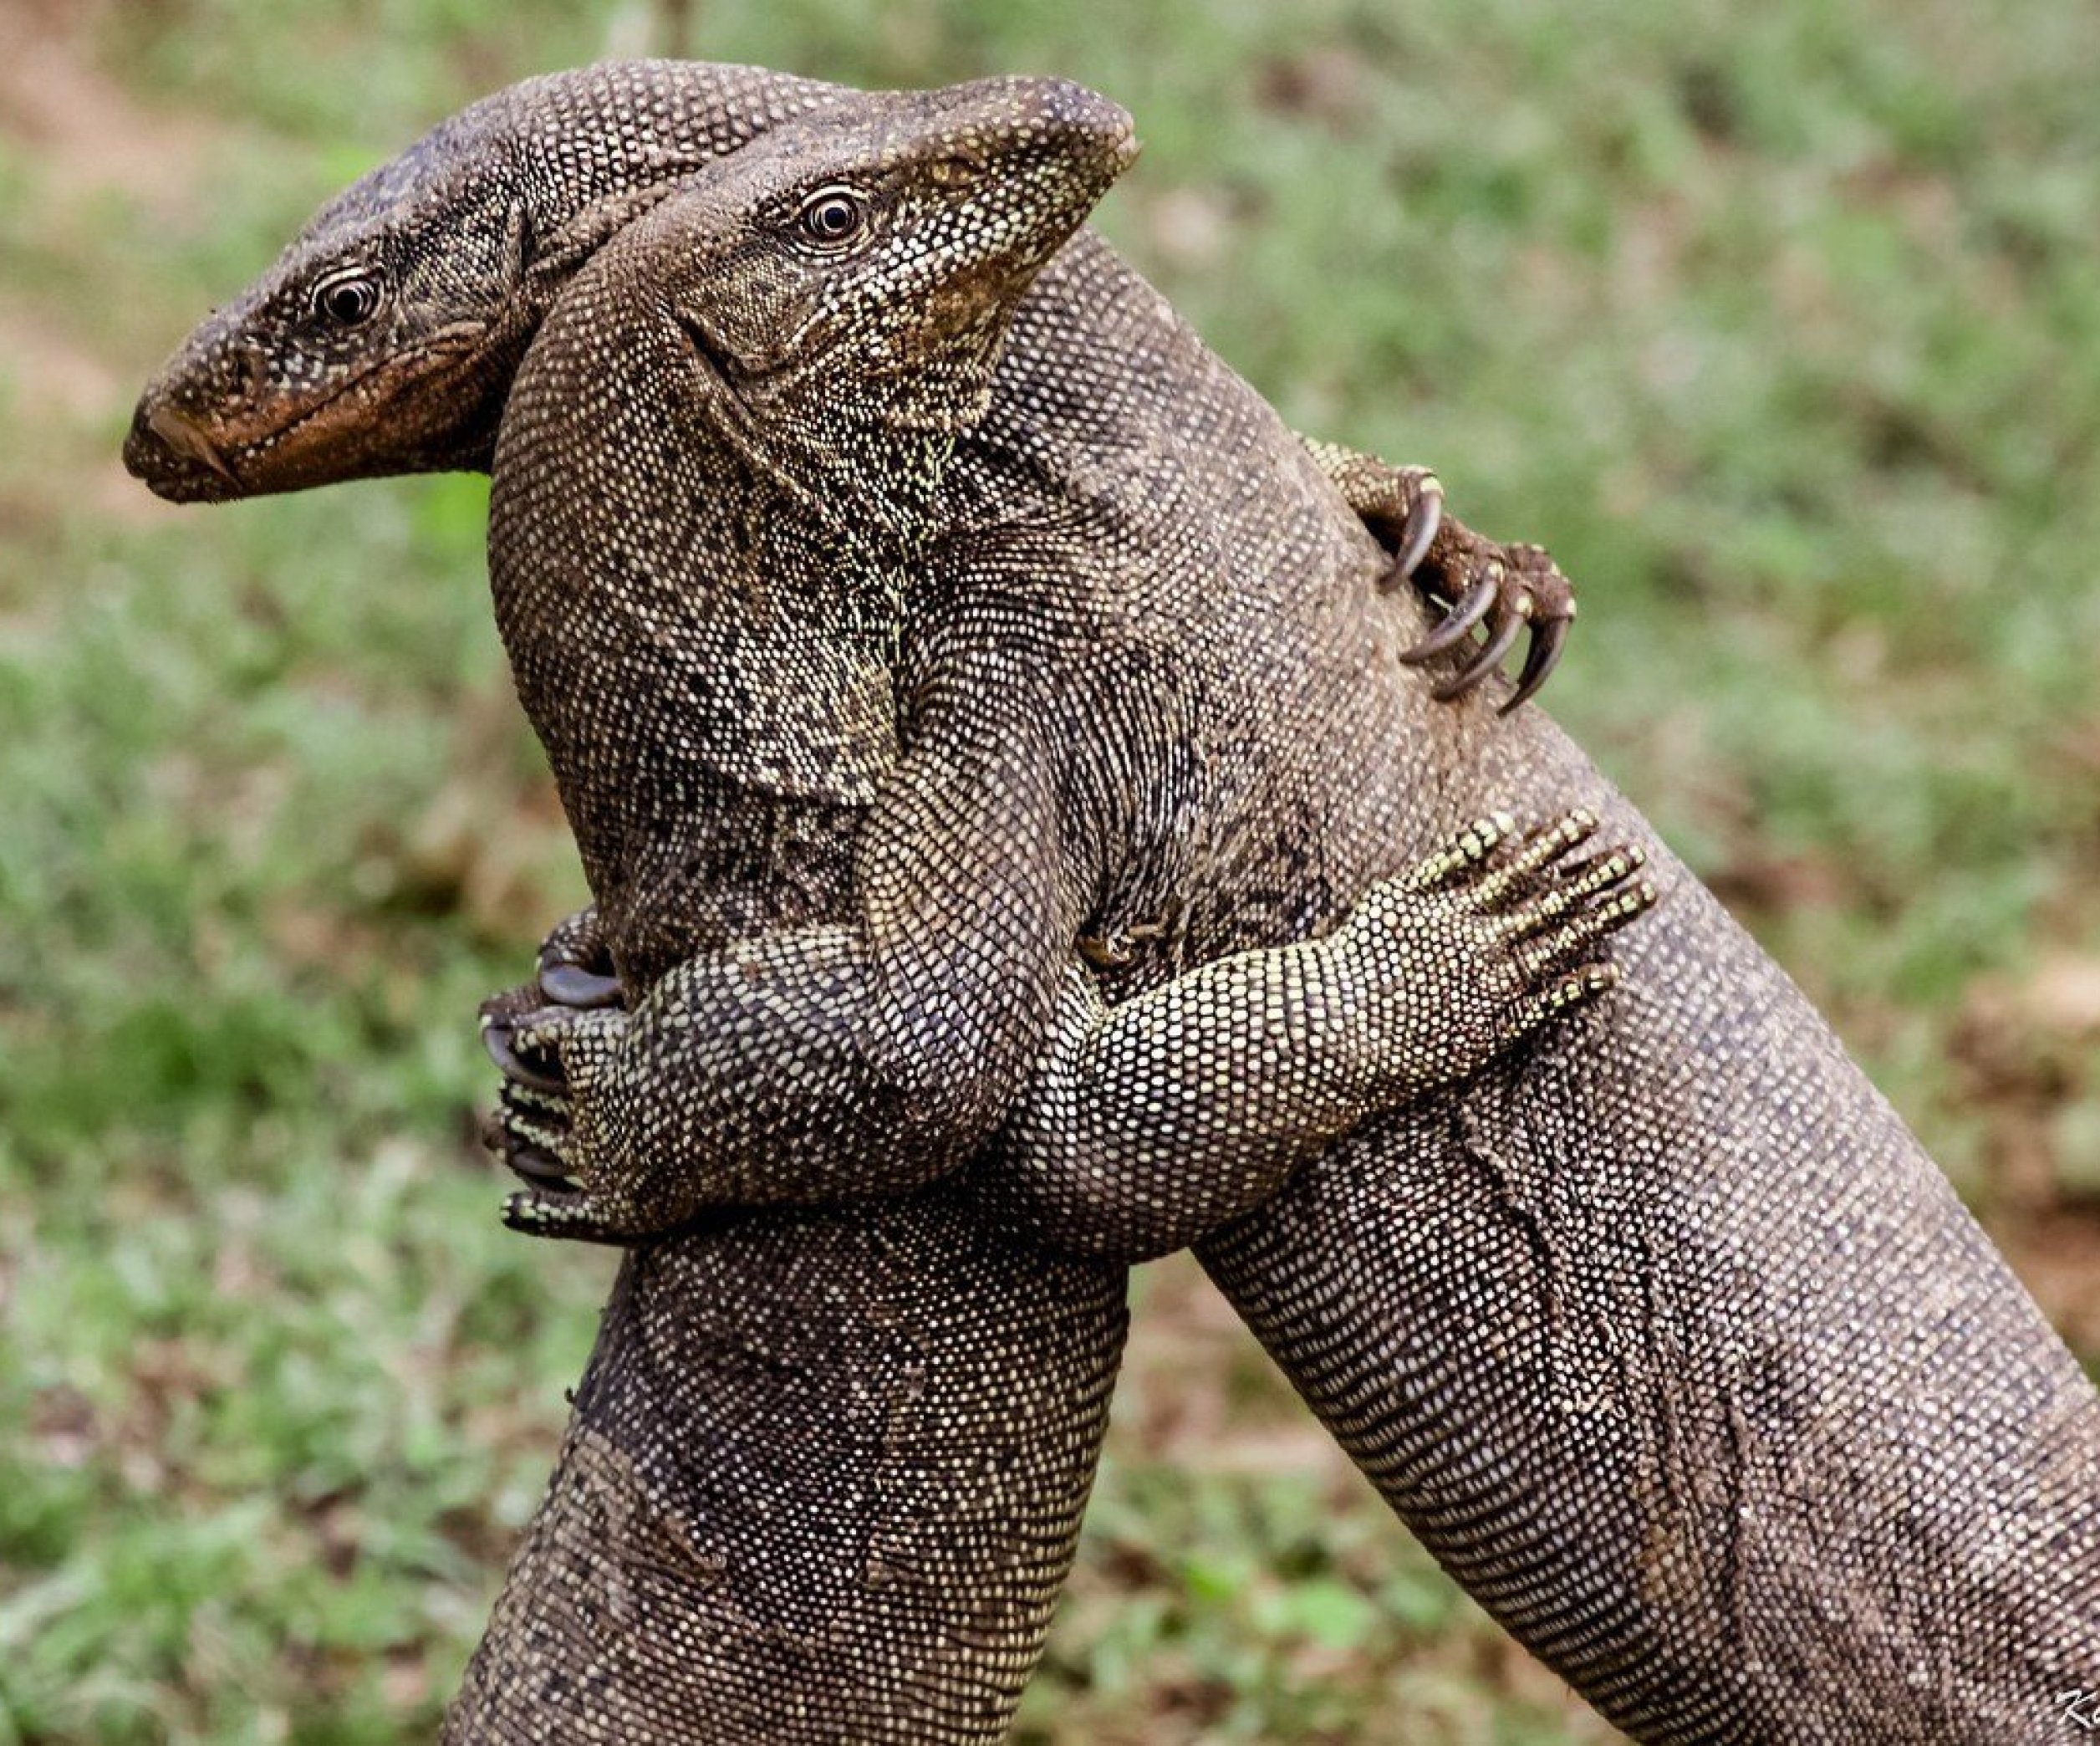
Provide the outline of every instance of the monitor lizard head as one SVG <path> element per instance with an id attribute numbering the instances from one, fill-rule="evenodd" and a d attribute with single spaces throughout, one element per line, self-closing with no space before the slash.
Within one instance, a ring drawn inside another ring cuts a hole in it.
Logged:
<path id="1" fill-rule="evenodd" d="M 799 497 L 818 478 L 851 479 L 854 518 L 904 507 L 905 471 L 923 456 L 936 468 L 957 436 L 982 417 L 1012 316 L 1029 283 L 1137 154 L 1131 117 L 1110 100 L 1063 79 L 1006 77 L 925 92 L 868 94 L 784 124 L 684 185 L 603 249 L 556 318 L 598 331 L 630 328 L 635 346 L 675 348 L 677 412 Z"/>
<path id="2" fill-rule="evenodd" d="M 598 245 L 681 179 L 780 120 L 847 94 L 841 88 L 752 69 L 709 64 L 623 60 L 526 80 L 471 105 L 324 205 L 260 279 L 197 326 L 145 388 L 124 448 L 127 467 L 157 493 L 175 501 L 222 501 L 379 475 L 488 467 L 504 401 L 520 359 L 553 299 Z"/>
<path id="3" fill-rule="evenodd" d="M 160 495 L 178 501 L 216 501 L 375 474 L 469 466 L 486 450 L 510 371 L 528 333 L 507 346 L 504 329 L 519 316 L 515 291 L 526 268 L 529 225 L 502 143 L 502 104 L 494 99 L 456 115 L 405 155 L 364 177 L 322 209 L 257 284 L 202 322 L 144 391 L 125 448 L 125 465 Z"/>
<path id="4" fill-rule="evenodd" d="M 675 817 L 707 813 L 691 799 L 724 783 L 794 801 L 865 808 L 899 755 L 895 665 L 906 600 L 956 437 L 982 415 L 1010 319 L 1030 283 L 1135 153 L 1129 116 L 1109 101 L 1061 80 L 1007 79 L 934 92 L 858 95 L 774 129 L 694 176 L 601 247 L 556 299 L 517 369 L 502 419 L 491 504 L 491 590 L 524 705 L 548 748 L 596 890 L 624 885 L 645 795 L 662 794 Z"/>

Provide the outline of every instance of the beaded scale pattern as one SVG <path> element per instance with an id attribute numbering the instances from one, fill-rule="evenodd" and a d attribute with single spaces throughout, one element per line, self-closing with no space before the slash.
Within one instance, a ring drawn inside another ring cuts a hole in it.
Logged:
<path id="1" fill-rule="evenodd" d="M 1615 947 L 1623 987 L 1464 1080 L 1364 1120 L 1196 1246 L 1211 1274 L 1390 1503 L 1486 1606 L 1636 1738 L 1661 1740 L 2006 1740 L 2053 1738 L 2050 1694 L 2080 1684 L 2100 1655 L 2100 1403 L 1923 1153 L 1798 995 L 1562 735 L 1533 711 L 1499 722 L 1477 696 L 1445 708 L 1396 664 L 1425 627 L 1415 600 L 1379 587 L 1383 560 L 1316 458 L 1104 247 L 1082 233 L 1021 299 L 986 405 L 940 471 L 889 662 L 896 743 L 938 728 L 1010 758 L 991 722 L 1042 743 L 1063 776 L 1012 841 L 1011 877 L 1047 880 L 1064 948 L 1093 942 L 1100 1008 L 1082 1012 L 1069 957 L 1032 941 L 1047 1047 L 1017 1094 L 1022 1117 L 921 1190 L 850 1204 L 733 1215 L 636 1251 L 622 1275 L 557 1473 L 450 1726 L 453 1739 L 992 1740 L 1002 1734 L 1070 1552 L 1121 1336 L 1121 1265 L 1034 1243 L 1025 1224 L 1099 1148 L 1067 1089 L 1118 1066 L 1088 1056 L 1119 1013 L 1246 953 L 1341 938 L 1381 881 L 1472 891 L 1511 863 L 1407 874 L 1477 818 L 1574 804 L 1642 850 L 1665 902 Z M 204 328 L 141 402 L 133 464 L 171 496 L 232 496 L 377 472 L 485 463 L 518 360 L 562 288 L 676 177 L 819 105 L 853 126 L 856 99 L 773 74 L 655 63 L 537 81 L 468 112 L 326 211 L 257 290 Z M 635 1029 L 679 964 L 762 931 L 823 929 L 844 902 L 828 800 L 805 795 L 683 940 L 614 891 L 597 925 L 640 996 L 633 1017 L 575 1014 L 511 1029 L 519 1044 Z M 939 1131 L 976 1093 L 883 1070 L 900 1096 L 857 1116 Z M 394 298 L 380 324 L 315 343 L 315 311 L 354 312 L 375 260 Z M 1501 641 L 1534 567 L 1512 558 L 1488 594 Z M 1236 1047 L 1230 1005 L 1198 1003 L 1188 1048 Z M 589 1094 L 558 1082 L 511 1110 L 579 1120 Z M 889 514 L 854 498 L 831 505 L 879 544 Z M 1185 1186 L 1154 1166 L 1100 1204 Z M 846 810 L 873 807 L 893 770 L 875 756 Z M 1348 1056 L 1348 1015 L 1295 1043 Z M 828 749 L 824 768 L 849 777 L 875 734 Z M 819 663 L 829 722 L 853 676 Z M 1076 721 L 1110 758 L 1057 743 Z M 788 722 L 803 703 L 776 689 L 760 702 Z M 631 821 L 644 867 L 660 819 Z"/>

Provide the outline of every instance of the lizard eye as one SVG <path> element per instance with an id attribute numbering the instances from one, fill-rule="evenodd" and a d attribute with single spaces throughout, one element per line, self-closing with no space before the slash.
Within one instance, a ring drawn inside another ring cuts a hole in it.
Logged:
<path id="1" fill-rule="evenodd" d="M 857 235 L 864 224 L 866 215 L 865 202 L 849 191 L 831 187 L 812 195 L 803 204 L 798 216 L 798 223 L 805 237 L 825 246 L 838 246 Z"/>
<path id="2" fill-rule="evenodd" d="M 315 311 L 339 326 L 354 327 L 370 319 L 379 305 L 381 294 L 377 278 L 365 269 L 352 269 L 325 278 L 315 286 L 312 301 Z"/>

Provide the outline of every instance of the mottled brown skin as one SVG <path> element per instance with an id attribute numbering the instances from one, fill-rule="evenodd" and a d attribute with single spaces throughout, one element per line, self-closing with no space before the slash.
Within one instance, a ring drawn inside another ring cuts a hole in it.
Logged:
<path id="1" fill-rule="evenodd" d="M 1050 790 L 1098 784 L 1105 772 L 1042 755 L 1025 687 L 889 664 L 913 634 L 896 610 L 928 576 L 938 464 L 983 411 L 998 334 L 1021 286 L 1011 252 L 1069 230 L 1100 182 L 1026 160 L 1071 120 L 1036 114 L 1035 87 L 1000 84 L 785 125 L 691 192 L 675 194 L 610 243 L 551 311 L 512 390 L 499 443 L 491 532 L 493 590 L 526 704 L 548 743 L 636 1012 L 582 1018 L 558 1041 L 573 1110 L 598 1116 L 588 1143 L 562 1150 L 589 1192 L 539 1191 L 530 1210 L 555 1229 L 682 1212 L 693 1198 L 823 1198 L 911 1187 L 966 1159 L 1034 1055 L 1102 869 L 1059 855 L 1119 859 L 1088 808 L 1061 830 Z M 1046 1101 L 1044 1127 L 1069 1131 L 1073 1110 L 1136 1116 L 1051 1156 L 1012 1223 L 1047 1207 L 1107 1246 L 1159 1238 L 1116 1228 L 1118 1205 L 1181 1204 L 1198 1180 L 1233 1211 L 1278 1180 L 1251 1114 L 1264 1100 L 1322 1117 L 1374 1090 L 1348 1072 L 1299 1079 L 1246 1059 L 1235 998 L 1279 1037 L 1302 1005 L 1272 1011 L 1272 980 L 1383 1005 L 1349 971 L 1379 961 L 1416 970 L 1426 1034 L 1390 1052 L 1436 1077 L 1494 1043 L 1506 996 L 1476 1004 L 1468 940 L 1427 913 L 1487 850 L 1479 840 L 1367 906 L 1361 953 L 1343 937 L 1207 966 L 1160 991 L 1121 1085 Z M 499 1626 L 454 1723 L 468 1733 L 547 1724 L 537 1658 Z M 851 1738 L 882 1728 L 947 1738 L 911 1699 L 920 1685 L 953 1692 L 970 1664 L 949 1651 L 913 1682 L 826 1698 L 808 1724 Z M 751 1677 L 753 1661 L 673 1612 L 648 1635 L 690 1703 Z M 971 1498 L 938 1513 L 968 1522 L 990 1505 L 1059 1558 L 1022 1468 L 979 1460 Z M 939 1623 L 877 1592 L 828 1613 L 835 1640 L 892 1655 Z M 937 1349 L 950 1387 L 974 1373 L 986 1402 L 1011 1397 L 1015 1353 L 960 1323 Z M 845 186 L 872 212 L 864 258 L 808 241 L 803 222 Z M 624 1672 L 592 1692 L 593 1712 L 626 1728 L 672 1682 Z M 688 1412 L 698 1450 L 763 1403 L 747 1382 Z M 605 1127 L 657 1119 L 672 1133 L 654 1159 L 599 1155 Z M 1038 1355 L 1053 1376 L 1114 1354 L 1085 1323 Z M 978 1636 L 1018 1662 L 1032 1654 L 1034 1616 L 1012 1606 Z M 998 618 L 940 615 L 978 647 L 972 666 L 1013 659 Z M 518 1604 L 526 1619 L 564 1618 L 568 1583 L 536 1572 Z M 1488 872 L 1515 891 L 1578 831 Z M 791 1547 L 731 1541 L 727 1562 L 776 1573 Z M 1564 932 L 1575 947 L 1634 911 L 1577 909 Z M 998 1588 L 951 1561 L 940 1610 Z M 1069 1427 L 1069 1405 L 1034 1400 L 1027 1423 Z M 1175 1124 L 1172 1069 L 1187 1059 L 1189 1122 Z M 951 150 L 960 133 L 966 166 L 920 157 L 920 136 Z M 1104 1371 L 1078 1369 L 1074 1395 L 1093 1409 Z M 1193 1031 L 1172 1003 L 1192 983 L 1200 1018 Z M 632 1394 L 604 1415 L 615 1426 L 632 1417 Z M 550 1534 L 579 1509 L 573 1483 Z"/>
<path id="2" fill-rule="evenodd" d="M 1517 1060 L 1394 1117 L 1303 1169 L 1258 1215 L 1205 1241 L 1205 1264 L 1394 1506 L 1499 1616 L 1637 1738 L 1671 1740 L 2041 1740 L 2060 1737 L 2049 1700 L 2100 1662 L 2100 1412 L 2092 1391 L 1921 1152 L 1793 988 L 1659 846 L 1650 860 L 1668 901 L 1623 947 L 1620 994 Z M 596 1715 L 620 1738 L 993 1738 L 1059 1557 L 998 1558 L 1017 1497 L 1046 1538 L 1077 1513 L 1068 1471 L 1090 1459 L 1092 1422 L 1060 1403 L 1104 1392 L 1114 1294 L 1083 1267 L 1044 1283 L 1063 1295 L 1062 1324 L 947 1187 L 839 1218 L 776 1216 L 650 1249 L 623 1276 L 553 1492 L 531 1533 L 454 1726 L 456 1738 L 575 1738 Z M 1536 711 L 1499 724 L 1478 702 L 1444 708 L 1381 660 L 1424 628 L 1411 601 L 1376 597 L 1377 558 L 1287 431 L 1106 252 L 1083 239 L 1054 263 L 1022 306 L 991 410 L 949 474 L 956 525 L 1000 530 L 950 581 L 1027 592 L 1038 551 L 1003 544 L 1032 501 L 1112 573 L 1136 549 L 1205 569 L 1152 609 L 1183 629 L 1256 610 L 1262 632 L 1219 649 L 1221 676 L 1274 687 L 1267 708 L 1333 748 L 1323 784 L 1374 721 L 1374 794 L 1329 794 L 1340 815 L 1316 852 L 1226 855 L 1165 939 L 1145 937 L 1165 906 L 1144 886 L 1105 894 L 1101 937 L 1142 943 L 1118 995 L 1164 980 L 1181 953 L 1310 932 L 1374 872 L 1347 845 L 1379 813 L 1378 853 L 1399 854 L 1514 797 L 1574 795 L 1643 841 L 1641 822 Z M 1354 661 L 1301 676 L 1270 653 L 1275 587 Z M 551 132 L 602 130 L 616 74 L 541 90 Z M 985 1406 L 987 1376 L 1029 1386 L 1015 1413 Z M 1023 1621 L 972 1667 L 990 1616 Z M 818 1550 L 879 1541 L 884 1555 L 865 1565 Z M 976 1377 L 944 1360 L 967 1325 Z M 966 1624 L 951 1576 L 989 1599 Z M 868 1289 L 817 1289 L 835 1263 Z M 1022 1475 L 1015 1489 L 939 1475 Z M 898 1570 L 935 1578 L 900 1599 Z M 1047 1353 L 1072 1361 L 1038 1389 Z"/>
<path id="3" fill-rule="evenodd" d="M 569 74 L 525 81 L 473 105 L 322 208 L 262 279 L 203 322 L 142 393 L 124 450 L 126 466 L 161 496 L 177 502 L 219 502 L 398 473 L 488 469 L 510 381 L 552 299 L 597 248 L 686 176 L 783 120 L 858 96 L 846 88 L 760 69 L 707 64 L 635 61 L 592 70 L 589 92 Z M 1388 586 L 1410 581 L 1455 606 L 1460 634 L 1489 616 L 1492 659 L 1471 654 L 1450 675 L 1460 692 L 1481 683 L 1527 624 L 1537 631 L 1511 703 L 1542 686 L 1557 662 L 1575 606 L 1567 581 L 1537 547 L 1501 547 L 1444 515 L 1442 484 L 1427 467 L 1396 467 L 1331 443 L 1311 442 L 1317 457 L 1395 559 Z"/>
<path id="4" fill-rule="evenodd" d="M 624 983 L 646 991 L 632 1013 L 552 1013 L 512 1027 L 514 1049 L 549 1060 L 566 1095 L 522 1084 L 512 1095 L 511 1132 L 573 1180 L 540 1180 L 512 1201 L 512 1223 L 551 1233 L 635 1238 L 726 1207 L 837 1202 L 925 1187 L 1002 1136 L 1037 1239 L 1129 1260 L 1180 1248 L 1267 1198 L 1293 1166 L 1373 1112 L 1461 1078 L 1611 983 L 1609 967 L 1584 956 L 1645 905 L 1634 855 L 1604 853 L 1560 876 L 1592 826 L 1570 820 L 1507 861 L 1489 860 L 1508 824 L 1479 827 L 1459 850 L 1374 887 L 1333 932 L 1282 949 L 1217 958 L 1110 1010 L 1076 952 L 1104 890 L 1131 880 L 1142 860 L 1087 798 L 1226 745 L 1236 728 L 1195 703 L 1177 723 L 1129 711 L 1145 733 L 1099 729 L 1100 707 L 1056 715 L 997 619 L 963 601 L 954 616 L 980 630 L 963 672 L 905 664 L 949 460 L 986 411 L 1002 338 L 1027 284 L 1124 161 L 1031 85 L 993 84 L 838 107 L 782 125 L 629 225 L 557 300 L 518 373 L 499 439 L 490 538 L 494 602 L 525 706 L 548 750 Z M 761 868 L 760 903 L 806 887 L 808 916 L 694 955 L 690 917 L 723 910 Z M 1047 549 L 1043 592 L 1087 600 L 1098 579 Z M 1073 660 L 1105 697 L 1138 677 L 1111 661 Z M 1203 788 L 1173 801 L 1200 819 Z"/>

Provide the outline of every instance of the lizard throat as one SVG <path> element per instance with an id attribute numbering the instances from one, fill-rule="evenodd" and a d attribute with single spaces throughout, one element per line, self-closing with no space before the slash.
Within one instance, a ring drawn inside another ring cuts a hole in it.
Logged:
<path id="1" fill-rule="evenodd" d="M 788 524 L 773 528 L 773 539 L 802 547 L 835 576 L 882 576 L 915 560 L 933 525 L 945 471 L 956 444 L 955 433 L 943 427 L 899 426 L 889 421 L 838 416 L 818 406 L 793 412 L 769 404 L 760 416 L 727 382 L 716 379 L 696 407 L 706 436 L 733 453 L 757 480 L 781 496 Z"/>

